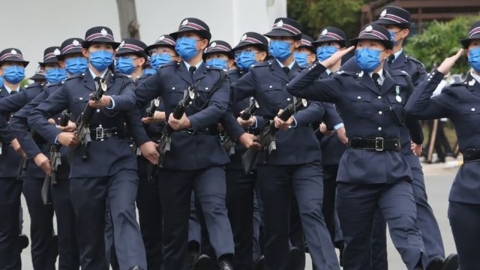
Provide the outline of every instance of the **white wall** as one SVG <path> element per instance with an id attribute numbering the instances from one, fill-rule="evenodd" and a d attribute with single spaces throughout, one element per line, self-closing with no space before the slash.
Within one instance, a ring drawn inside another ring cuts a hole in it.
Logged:
<path id="1" fill-rule="evenodd" d="M 84 38 L 85 31 L 92 26 L 104 25 L 110 27 L 113 31 L 116 39 L 120 41 L 120 36 L 116 0 L 0 0 L 0 50 L 10 47 L 16 47 L 22 50 L 25 59 L 31 62 L 27 69 L 26 76 L 32 76 L 36 69 L 38 61 L 42 61 L 43 51 L 46 47 L 60 45 L 63 40 L 72 37 Z M 141 25 L 140 34 L 143 41 L 148 45 L 154 42 L 158 36 L 174 32 L 185 17 L 196 17 L 201 19 L 209 25 L 213 39 L 222 39 L 228 42 L 233 46 L 239 41 L 244 32 L 251 31 L 266 33 L 272 26 L 275 18 L 286 16 L 286 0 L 140 0 L 136 0 L 137 15 Z"/>

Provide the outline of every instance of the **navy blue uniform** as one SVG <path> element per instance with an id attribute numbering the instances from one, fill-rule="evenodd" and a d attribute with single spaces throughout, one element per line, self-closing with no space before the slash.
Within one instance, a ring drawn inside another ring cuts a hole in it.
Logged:
<path id="1" fill-rule="evenodd" d="M 184 62 L 176 63 L 172 62 L 159 68 L 157 73 L 151 76 L 137 87 L 137 106 L 141 108 L 151 100 L 160 96 L 164 102 L 167 117 L 175 108 L 179 101 L 183 98 L 184 92 L 188 87 L 196 84 L 195 90 L 196 94 L 192 105 L 188 107 L 186 113 L 191 123 L 191 129 L 173 133 L 171 137 L 171 150 L 167 152 L 163 158 L 163 169 L 159 170 L 158 182 L 164 221 L 164 233 L 163 237 L 164 249 L 164 266 L 166 270 L 185 270 L 189 267 L 187 259 L 188 225 L 188 218 L 190 214 L 191 190 L 195 191 L 196 198 L 201 206 L 209 232 L 210 242 L 215 250 L 217 258 L 234 252 L 233 236 L 227 214 L 225 203 L 226 190 L 224 165 L 228 163 L 228 157 L 222 146 L 218 136 L 217 125 L 221 117 L 227 109 L 229 98 L 229 82 L 228 77 L 216 91 L 212 93 L 214 86 L 219 80 L 223 71 L 216 69 L 207 68 L 202 62 L 191 78 Z M 141 138 L 137 144 L 141 144 L 150 140 L 143 129 Z"/>
<path id="2" fill-rule="evenodd" d="M 63 146 L 60 150 L 62 157 L 62 164 L 57 167 L 57 185 L 51 188 L 51 197 L 56 217 L 57 225 L 59 265 L 60 269 L 78 269 L 79 265 L 79 254 L 76 236 L 75 223 L 75 219 L 70 198 L 69 175 L 70 168 L 67 157 L 69 153 L 69 148 Z M 30 160 L 28 164 L 26 175 L 31 177 L 34 181 L 35 185 L 32 194 L 32 201 L 29 205 L 29 209 L 33 207 L 33 212 L 42 212 L 42 209 L 51 207 L 43 205 L 40 196 L 42 186 L 45 175 L 43 171 L 34 163 L 33 159 L 37 154 L 44 153 L 48 157 L 51 145 L 37 134 L 33 137 L 29 134 L 28 117 L 32 110 L 61 87 L 64 83 L 58 82 L 59 83 L 48 84 L 42 92 L 13 116 L 11 122 L 12 129 L 16 131 L 19 141 Z M 50 228 L 53 217 L 49 214 L 42 218 L 48 226 L 44 228 Z M 46 237 L 50 233 L 49 230 L 44 229 Z M 58 124 L 58 117 L 52 117 Z M 33 223 L 33 217 L 31 213 Z"/>
<path id="3" fill-rule="evenodd" d="M 70 193 L 76 218 L 77 236 L 80 251 L 82 268 L 91 269 L 104 269 L 106 265 L 104 240 L 106 199 L 108 197 L 114 232 L 115 247 L 118 253 L 124 255 L 118 257 L 121 270 L 136 266 L 146 269 L 146 261 L 144 248 L 135 214 L 135 203 L 138 181 L 136 161 L 124 132 L 125 121 L 130 126 L 135 126 L 131 112 L 135 107 L 135 94 L 133 82 L 123 75 L 115 74 L 106 79 L 107 86 L 106 95 L 111 95 L 115 102 L 115 107 L 111 109 L 97 109 L 90 122 L 92 141 L 88 149 L 89 153 L 88 159 L 82 161 L 83 146 L 77 147 L 71 155 L 70 186 Z M 55 126 L 48 124 L 47 119 L 67 109 L 71 111 L 72 119 L 77 119 L 87 104 L 90 95 L 97 87 L 90 72 L 68 79 L 60 89 L 51 95 L 33 111 L 28 120 L 31 127 L 39 133 L 47 142 L 55 142 L 60 132 Z M 113 136 L 105 139 L 97 138 L 95 130 L 100 125 Z"/>
<path id="4" fill-rule="evenodd" d="M 432 97 L 433 93 L 445 75 L 435 70 L 416 88 L 406 106 L 407 112 L 422 120 L 443 118 L 447 117 L 454 123 L 460 150 L 464 157 L 464 162 L 457 173 L 450 192 L 448 213 L 459 259 L 459 269 L 466 270 L 478 269 L 480 259 L 477 252 L 480 248 L 480 242 L 471 240 L 479 238 L 480 216 L 480 188 L 478 184 L 479 174 L 478 166 L 479 162 L 478 150 L 480 147 L 479 143 L 480 99 L 480 82 L 469 73 L 464 83 L 457 83 L 443 89 L 440 95 Z"/>
<path id="5" fill-rule="evenodd" d="M 411 172 L 403 154 L 398 150 L 383 151 L 384 145 L 376 146 L 379 151 L 349 147 L 341 158 L 337 180 L 337 209 L 345 241 L 344 262 L 345 269 L 367 269 L 370 265 L 369 249 L 371 240 L 372 224 L 375 206 L 379 206 L 389 225 L 391 237 L 408 269 L 413 269 L 420 261 L 423 266 L 427 265 L 428 259 L 424 254 L 424 248 L 420 233 L 416 225 L 416 208 L 410 183 L 412 178 Z M 350 142 L 374 138 L 384 138 L 379 140 L 391 140 L 400 137 L 405 102 L 408 96 L 407 85 L 400 73 L 391 73 L 383 70 L 385 78 L 381 88 L 377 87 L 369 74 L 340 71 L 333 78 L 316 81 L 320 74 L 325 71 L 325 67 L 317 63 L 308 70 L 295 78 L 288 86 L 289 92 L 300 97 L 335 103 L 343 118 Z M 406 119 L 406 124 L 416 136 L 412 139 L 417 143 L 422 141 L 419 125 L 410 119 Z"/>
<path id="6" fill-rule="evenodd" d="M 265 212 L 265 263 L 267 268 L 279 270 L 288 268 L 289 248 L 290 212 L 292 193 L 297 198 L 298 206 L 306 241 L 310 249 L 310 253 L 316 265 L 322 269 L 339 269 L 338 261 L 321 213 L 321 207 L 323 199 L 323 188 L 320 147 L 310 123 L 321 121 L 325 110 L 321 103 L 313 102 L 305 109 L 298 112 L 294 115 L 297 126 L 288 130 L 276 132 L 276 140 L 277 150 L 268 155 L 268 162 L 264 163 L 266 156 L 265 151 L 261 152 L 257 165 L 258 178 L 260 183 Z M 295 63 L 287 76 L 277 60 L 271 62 L 263 63 L 255 66 L 232 87 L 236 101 L 253 96 L 260 106 L 257 112 L 257 126 L 261 127 L 266 120 L 272 120 L 277 114 L 279 110 L 284 108 L 293 101 L 293 97 L 286 92 L 286 84 L 300 72 L 300 67 Z"/>
<path id="7" fill-rule="evenodd" d="M 17 180 L 17 168 L 19 167 L 21 156 L 12 148 L 10 143 L 16 136 L 7 123 L 7 118 L 10 118 L 11 114 L 21 108 L 26 102 L 26 100 L 32 98 L 41 91 L 42 87 L 41 83 L 36 83 L 29 86 L 31 93 L 22 89 L 15 95 L 9 94 L 5 87 L 0 88 L 0 100 L 10 97 L 16 97 L 11 102 L 5 101 L 11 107 L 7 108 L 2 106 L 2 116 L 0 125 L 4 127 L 4 131 L 2 137 L 2 151 L 0 157 L 0 221 L 0 251 L 0 269 L 12 269 L 21 267 L 20 255 L 15 247 L 20 231 L 20 198 L 22 190 L 22 182 Z"/>

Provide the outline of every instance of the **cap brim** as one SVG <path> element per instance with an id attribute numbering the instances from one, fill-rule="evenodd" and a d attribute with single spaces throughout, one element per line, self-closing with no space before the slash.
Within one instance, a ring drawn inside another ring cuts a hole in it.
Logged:
<path id="1" fill-rule="evenodd" d="M 470 38 L 465 39 L 461 39 L 460 42 L 462 44 L 463 48 L 467 49 L 470 44 L 472 40 L 480 40 L 480 34 L 476 34 L 474 35 Z"/>
<path id="2" fill-rule="evenodd" d="M 82 49 L 78 48 L 76 48 L 74 49 L 68 50 L 66 53 L 58 55 L 56 57 L 59 61 L 64 59 L 66 55 L 67 56 L 73 54 L 82 54 Z"/>
<path id="3" fill-rule="evenodd" d="M 334 42 L 338 43 L 343 47 L 347 46 L 346 45 L 346 40 L 338 40 L 331 37 L 325 36 L 318 39 L 311 43 L 314 45 L 314 46 L 320 44 L 318 43 L 330 42 Z"/>
<path id="4" fill-rule="evenodd" d="M 169 47 L 173 49 L 175 49 L 175 46 L 167 43 L 161 42 L 158 43 L 150 45 L 145 48 L 145 52 L 149 53 L 149 51 L 155 48 L 160 46 Z"/>
<path id="5" fill-rule="evenodd" d="M 27 79 L 34 80 L 45 80 L 45 76 L 41 74 L 36 74 L 31 77 Z"/>
<path id="6" fill-rule="evenodd" d="M 131 54 L 138 55 L 145 58 L 148 58 L 148 56 L 146 52 L 144 51 L 136 51 L 128 49 L 122 48 L 117 51 L 116 55 L 119 56 L 126 54 Z"/>
<path id="7" fill-rule="evenodd" d="M 213 49 L 209 51 L 208 52 L 203 54 L 204 56 L 215 53 L 220 53 L 227 54 L 230 59 L 234 59 L 234 55 L 232 51 L 225 51 L 217 49 Z"/>
<path id="8" fill-rule="evenodd" d="M 270 38 L 271 37 L 292 37 L 296 38 L 301 39 L 302 34 L 296 35 L 288 31 L 281 29 L 274 29 L 269 32 L 263 35 Z"/>
<path id="9" fill-rule="evenodd" d="M 112 42 L 110 39 L 104 38 L 100 38 L 93 41 L 84 41 L 82 42 L 82 46 L 83 48 L 87 48 L 93 43 L 102 43 L 111 44 L 114 50 L 118 48 L 120 44 L 121 43 L 116 42 Z"/>
<path id="10" fill-rule="evenodd" d="M 358 41 L 363 40 L 373 40 L 383 43 L 387 50 L 388 49 L 393 49 L 393 45 L 394 45 L 392 41 L 382 40 L 375 36 L 368 34 L 366 34 L 362 36 L 362 37 L 350 40 L 351 45 L 357 46 Z"/>
<path id="11" fill-rule="evenodd" d="M 17 58 L 7 58 L 2 61 L 0 61 L 0 65 L 6 62 L 9 62 L 22 63 L 24 67 L 27 67 L 29 63 L 29 61 L 20 60 Z"/>
<path id="12" fill-rule="evenodd" d="M 58 60 L 55 56 L 54 58 L 48 59 L 47 61 L 41 62 L 37 62 L 40 64 L 38 65 L 45 66 L 47 64 L 58 64 Z"/>
<path id="13" fill-rule="evenodd" d="M 211 37 L 211 36 L 210 32 L 203 30 L 199 30 L 191 28 L 186 27 L 182 28 L 183 29 L 168 35 L 170 36 L 175 40 L 177 39 L 179 34 L 181 33 L 190 32 L 195 32 L 199 34 L 202 37 L 210 41 Z"/>
<path id="14" fill-rule="evenodd" d="M 260 48 L 261 52 L 262 51 L 268 52 L 268 45 L 264 44 L 255 43 L 245 42 L 240 42 L 239 44 L 232 49 L 234 51 L 243 48 L 247 47 L 252 46 L 259 48 Z"/>

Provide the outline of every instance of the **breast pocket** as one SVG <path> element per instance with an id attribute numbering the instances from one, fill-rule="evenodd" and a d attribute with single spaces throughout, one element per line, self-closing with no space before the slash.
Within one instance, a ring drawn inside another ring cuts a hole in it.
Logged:
<path id="1" fill-rule="evenodd" d="M 477 104 L 469 104 L 461 105 L 461 106 L 460 110 L 462 115 L 463 121 L 472 125 L 472 127 L 476 127 L 480 121 L 480 107 L 477 102 Z"/>
<path id="2" fill-rule="evenodd" d="M 168 98 L 166 99 L 168 102 L 170 106 L 175 106 L 183 99 L 186 88 L 187 89 L 186 85 L 178 84 L 174 85 L 170 85 L 167 87 L 168 93 Z"/>
<path id="3" fill-rule="evenodd" d="M 265 83 L 260 85 L 260 93 L 263 98 L 263 100 L 268 103 L 266 104 L 272 105 L 279 108 L 285 103 L 286 103 L 290 96 L 287 91 L 282 88 L 287 88 L 280 82 L 272 82 L 270 83 Z"/>
<path id="4" fill-rule="evenodd" d="M 359 118 L 365 119 L 372 118 L 374 115 L 374 110 L 372 102 L 372 98 L 370 94 L 366 93 L 358 93 L 356 94 L 352 94 L 348 95 L 349 104 L 351 107 L 351 111 L 355 111 L 355 115 Z"/>

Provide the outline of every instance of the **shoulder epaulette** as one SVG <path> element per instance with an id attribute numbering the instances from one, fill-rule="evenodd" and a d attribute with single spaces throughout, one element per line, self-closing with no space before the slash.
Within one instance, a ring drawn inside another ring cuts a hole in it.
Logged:
<path id="1" fill-rule="evenodd" d="M 120 78 L 125 77 L 130 78 L 130 75 L 128 75 L 123 73 L 117 72 L 115 72 L 111 75 L 114 77 L 118 77 Z"/>
<path id="2" fill-rule="evenodd" d="M 83 78 L 85 75 L 85 73 L 77 73 L 79 74 L 75 74 L 66 79 L 65 81 L 68 81 L 80 78 Z"/>
<path id="3" fill-rule="evenodd" d="M 424 64 L 420 61 L 410 56 L 406 56 L 407 60 L 409 60 L 416 63 L 416 64 L 421 66 L 424 67 Z"/>
<path id="4" fill-rule="evenodd" d="M 272 62 L 271 61 L 267 61 L 265 62 L 259 63 L 252 65 L 252 68 L 266 67 L 270 67 L 272 64 Z"/>
<path id="5" fill-rule="evenodd" d="M 347 71 L 343 70 L 339 70 L 337 71 L 332 75 L 337 76 L 359 76 L 359 77 L 363 76 L 364 72 L 363 71 L 357 72 Z"/>

